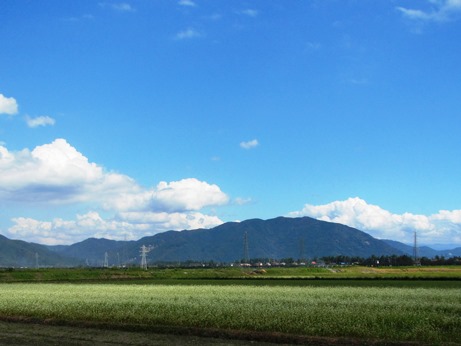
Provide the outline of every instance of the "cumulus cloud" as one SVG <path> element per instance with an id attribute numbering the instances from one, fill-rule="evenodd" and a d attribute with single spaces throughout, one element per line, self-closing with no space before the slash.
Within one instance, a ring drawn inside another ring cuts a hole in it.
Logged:
<path id="1" fill-rule="evenodd" d="M 155 188 L 143 188 L 128 176 L 117 173 L 107 172 L 100 166 L 90 161 L 63 139 L 57 139 L 51 143 L 39 146 L 31 151 L 25 149 L 16 153 L 9 152 L 4 146 L 0 146 L 0 198 L 4 200 L 36 201 L 54 203 L 62 203 L 92 201 L 100 202 L 105 208 L 120 211 L 125 211 L 134 209 L 172 211 L 198 210 L 208 206 L 226 204 L 229 197 L 216 185 L 190 178 L 169 182 L 160 182 Z"/>
<path id="2" fill-rule="evenodd" d="M 0 114 L 3 114 L 14 115 L 18 113 L 18 105 L 16 101 L 13 97 L 7 97 L 2 94 L 0 94 Z"/>
<path id="3" fill-rule="evenodd" d="M 405 17 L 412 20 L 427 21 L 432 21 L 441 22 L 450 20 L 461 13 L 461 0 L 427 0 L 431 5 L 431 9 L 426 11 L 418 9 L 413 9 L 402 7 L 397 7 L 397 10 L 401 12 Z"/>
<path id="4" fill-rule="evenodd" d="M 55 125 L 55 120 L 52 118 L 48 116 L 40 116 L 33 118 L 26 116 L 26 122 L 28 126 L 29 127 L 33 128 L 41 126 Z"/>
<path id="5" fill-rule="evenodd" d="M 209 228 L 214 227 L 223 223 L 217 216 L 203 214 L 199 212 L 176 212 L 172 213 L 162 212 L 127 212 L 118 214 L 119 219 L 128 222 L 132 225 L 149 225 L 150 229 L 155 228 L 157 232 L 169 230 L 197 229 L 202 228 Z"/>
<path id="6" fill-rule="evenodd" d="M 192 28 L 188 28 L 184 30 L 177 33 L 175 37 L 178 40 L 182 40 L 189 39 L 198 38 L 202 36 L 202 34 L 196 30 Z"/>
<path id="7" fill-rule="evenodd" d="M 350 198 L 344 201 L 336 201 L 323 205 L 314 205 L 306 204 L 302 210 L 292 212 L 288 215 L 295 217 L 304 216 L 309 216 L 320 220 L 344 224 L 364 231 L 375 237 L 382 239 L 390 239 L 408 243 L 412 243 L 413 232 L 417 232 L 421 243 L 433 244 L 436 243 L 451 243 L 461 245 L 461 210 L 447 211 L 441 210 L 437 214 L 429 215 L 419 215 L 410 213 L 394 214 L 376 205 L 369 204 L 360 198 Z"/>
<path id="8" fill-rule="evenodd" d="M 8 201 L 28 202 L 65 203 L 80 202 L 105 198 L 110 194 L 131 191 L 138 188 L 134 181 L 130 178 L 121 174 L 104 172 L 102 167 L 90 162 L 64 139 L 57 139 L 51 143 L 38 146 L 31 151 L 27 149 L 17 152 L 9 152 L 6 147 L 0 145 L 0 199 Z"/>
<path id="9" fill-rule="evenodd" d="M 260 144 L 259 143 L 257 139 L 255 139 L 248 141 L 244 141 L 240 143 L 240 147 L 244 149 L 251 149 L 256 147 Z"/>
<path id="10" fill-rule="evenodd" d="M 34 220 L 23 216 L 12 218 L 14 225 L 8 229 L 8 235 L 31 241 L 47 243 L 68 243 L 81 240 L 90 236 L 114 239 L 122 239 L 126 236 L 132 240 L 150 234 L 154 234 L 160 231 L 212 227 L 223 223 L 218 217 L 203 214 L 198 211 L 204 208 L 226 204 L 230 198 L 216 185 L 192 178 L 169 182 L 160 182 L 155 187 L 145 188 L 126 175 L 107 171 L 95 163 L 91 162 L 64 139 L 57 139 L 51 143 L 39 146 L 31 150 L 26 149 L 16 152 L 11 152 L 4 146 L 0 145 L 0 202 L 17 204 L 24 208 L 32 208 L 36 205 L 44 206 L 79 205 L 81 209 L 91 205 L 113 216 L 104 220 L 96 211 L 81 215 L 77 215 L 76 220 L 65 220 L 58 218 L 51 221 Z"/>
<path id="11" fill-rule="evenodd" d="M 154 188 L 126 192 L 114 197 L 105 202 L 105 208 L 121 211 L 131 211 L 135 210 L 152 211 L 184 212 L 185 211 L 196 211 L 208 206 L 214 206 L 226 204 L 229 198 L 225 193 L 223 193 L 217 185 L 201 181 L 194 178 L 187 178 L 179 181 L 169 182 L 161 182 Z"/>
<path id="12" fill-rule="evenodd" d="M 30 241 L 48 245 L 69 244 L 91 237 L 113 239 L 119 240 L 124 239 L 135 239 L 135 236 L 144 234 L 149 229 L 149 225 L 141 224 L 133 224 L 123 221 L 105 220 L 96 212 L 90 212 L 83 215 L 77 215 L 76 220 L 64 220 L 60 218 L 56 218 L 51 221 L 42 221 L 23 217 L 13 218 L 14 225 L 8 229 L 8 235 L 12 238 L 26 239 Z"/>
<path id="13" fill-rule="evenodd" d="M 140 213 L 136 212 L 126 213 L 119 215 L 115 218 L 109 219 L 104 219 L 99 213 L 92 211 L 82 215 L 77 215 L 75 220 L 65 220 L 60 218 L 56 218 L 51 221 L 42 221 L 31 218 L 20 217 L 12 219 L 14 225 L 8 229 L 7 235 L 12 238 L 26 239 L 29 241 L 48 245 L 71 244 L 90 237 L 103 238 L 117 240 L 134 240 L 168 230 L 180 230 L 189 229 L 208 228 L 223 224 L 218 217 L 205 215 L 200 213 Z"/>

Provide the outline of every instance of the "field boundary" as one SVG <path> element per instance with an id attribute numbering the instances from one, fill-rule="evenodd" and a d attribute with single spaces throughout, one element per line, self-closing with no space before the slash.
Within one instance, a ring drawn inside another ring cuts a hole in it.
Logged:
<path id="1" fill-rule="evenodd" d="M 419 342 L 407 341 L 389 341 L 357 338 L 335 337 L 325 337 L 287 334 L 272 332 L 263 332 L 210 328 L 185 327 L 162 325 L 122 324 L 113 324 L 105 322 L 71 321 L 52 319 L 44 319 L 16 316 L 0 316 L 0 321 L 4 322 L 13 323 L 33 324 L 38 325 L 72 327 L 78 329 L 95 329 L 107 331 L 109 330 L 153 334 L 160 334 L 203 337 L 220 339 L 224 340 L 234 340 L 264 342 L 280 344 L 323 346 L 333 345 L 334 346 L 344 346 L 348 345 L 355 346 L 402 346 L 431 345 Z M 459 345 L 455 343 L 450 345 Z"/>

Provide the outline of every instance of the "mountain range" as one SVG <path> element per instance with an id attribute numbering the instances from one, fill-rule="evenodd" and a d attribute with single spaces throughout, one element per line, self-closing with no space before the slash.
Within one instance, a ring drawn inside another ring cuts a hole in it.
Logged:
<path id="1" fill-rule="evenodd" d="M 91 266 L 116 265 L 139 265 L 141 256 L 140 251 L 141 245 L 148 248 L 147 259 L 148 263 L 163 262 L 207 261 L 222 262 L 230 262 L 239 261 L 245 257 L 278 259 L 289 258 L 295 259 L 342 255 L 346 256 L 365 257 L 387 255 L 412 255 L 414 247 L 394 241 L 377 239 L 364 232 L 341 224 L 322 221 L 307 217 L 295 218 L 278 217 L 270 220 L 252 219 L 240 222 L 229 222 L 210 229 L 203 229 L 176 231 L 169 231 L 142 238 L 136 241 L 120 241 L 90 238 L 71 245 L 48 246 L 0 237 L 0 267 L 39 266 L 74 266 L 87 265 Z M 419 255 L 428 257 L 441 256 L 461 256 L 461 248 L 445 251 L 438 251 L 425 247 L 419 249 Z"/>

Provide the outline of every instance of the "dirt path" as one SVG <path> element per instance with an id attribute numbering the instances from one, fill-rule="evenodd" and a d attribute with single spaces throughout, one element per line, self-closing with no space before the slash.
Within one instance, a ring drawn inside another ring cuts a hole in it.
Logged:
<path id="1" fill-rule="evenodd" d="M 0 345 L 32 345 L 37 346 L 54 345 L 65 346 L 88 345 L 166 345 L 202 345 L 207 346 L 211 345 L 236 346 L 248 345 L 263 346 L 270 346 L 275 344 L 269 343 L 255 342 L 235 340 L 226 340 L 194 336 L 186 336 L 150 333 L 146 332 L 134 332 L 88 328 L 57 326 L 27 323 L 7 322 L 0 321 Z"/>
<path id="2" fill-rule="evenodd" d="M 14 320 L 10 321 L 0 320 L 0 345 L 20 345 L 49 346 L 57 345 L 64 346 L 117 345 L 149 345 L 162 346 L 183 345 L 188 346 L 192 345 L 209 346 L 241 346 L 245 345 L 260 346 L 294 345 L 331 346 L 419 346 L 423 345 L 416 342 L 388 342 L 376 340 L 367 340 L 351 338 L 336 338 L 282 335 L 274 333 L 261 333 L 220 331 L 203 329 L 190 333 L 180 329 L 176 330 L 181 335 L 175 335 L 173 330 L 166 331 L 167 334 L 145 331 L 127 331 L 111 329 L 98 328 L 91 326 L 67 326 L 47 324 L 44 320 L 42 323 L 24 322 Z M 454 346 L 457 344 L 449 344 Z"/>

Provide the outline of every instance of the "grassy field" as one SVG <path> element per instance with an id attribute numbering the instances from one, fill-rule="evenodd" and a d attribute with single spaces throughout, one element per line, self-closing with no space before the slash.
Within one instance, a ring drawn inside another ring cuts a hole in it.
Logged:
<path id="1" fill-rule="evenodd" d="M 257 279 L 284 279 L 312 280 L 321 279 L 372 280 L 376 279 L 383 280 L 389 279 L 412 280 L 461 280 L 461 266 L 417 267 L 372 267 L 350 266 L 346 267 L 320 268 L 308 267 L 265 268 L 261 270 L 250 268 L 227 267 L 207 268 L 151 268 L 144 270 L 137 268 L 122 269 L 116 268 L 68 268 L 18 269 L 0 269 L 0 282 L 48 282 L 52 281 L 63 282 L 75 282 L 96 281 L 100 282 L 113 281 L 131 281 L 158 282 L 162 280 L 217 280 L 246 279 L 250 280 Z"/>
<path id="2" fill-rule="evenodd" d="M 271 268 L 265 272 L 239 268 L 193 269 L 150 269 L 146 271 L 110 269 L 74 269 L 60 270 L 56 269 L 0 271 L 0 319 L 10 321 L 31 321 L 72 326 L 94 326 L 115 329 L 162 332 L 222 335 L 254 339 L 301 340 L 311 338 L 347 338 L 348 343 L 375 340 L 386 343 L 395 342 L 410 342 L 434 344 L 461 344 L 461 267 L 420 268 L 382 268 L 348 267 L 344 268 Z"/>
<path id="3" fill-rule="evenodd" d="M 235 286 L 203 285 L 195 286 L 151 285 L 132 285 L 15 283 L 1 286 L 0 305 L 0 317 L 7 318 L 13 316 L 25 320 L 30 319 L 42 321 L 74 324 L 89 323 L 100 324 L 116 328 L 118 326 L 157 330 L 162 327 L 195 328 L 204 328 L 234 331 L 276 333 L 328 337 L 349 337 L 361 339 L 376 339 L 390 341 L 411 341 L 437 343 L 455 342 L 461 344 L 461 293 L 460 289 L 357 287 L 331 287 Z"/>

